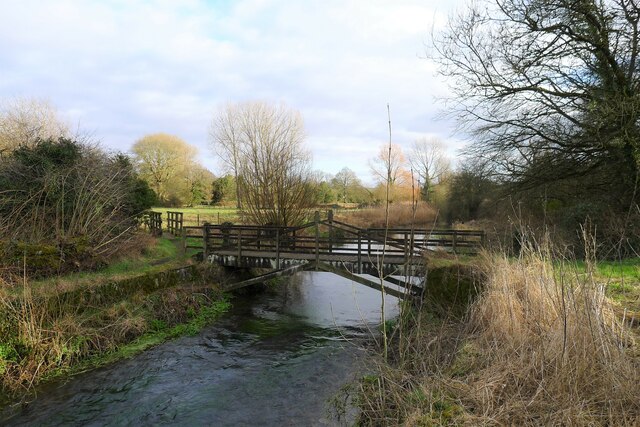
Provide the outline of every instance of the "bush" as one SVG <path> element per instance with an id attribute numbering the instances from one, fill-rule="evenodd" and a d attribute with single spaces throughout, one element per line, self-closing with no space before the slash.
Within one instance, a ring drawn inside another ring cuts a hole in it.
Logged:
<path id="1" fill-rule="evenodd" d="M 95 265 L 97 259 L 111 255 L 117 250 L 119 244 L 131 236 L 137 225 L 137 216 L 155 200 L 154 194 L 145 183 L 138 178 L 129 159 L 121 154 L 110 156 L 97 148 L 81 144 L 69 139 L 61 138 L 57 140 L 41 140 L 30 146 L 22 146 L 0 160 L 0 192 L 3 196 L 0 200 L 0 240 L 6 242 L 3 246 L 7 256 L 2 262 L 20 266 L 23 259 L 28 259 L 29 269 L 44 274 Z"/>

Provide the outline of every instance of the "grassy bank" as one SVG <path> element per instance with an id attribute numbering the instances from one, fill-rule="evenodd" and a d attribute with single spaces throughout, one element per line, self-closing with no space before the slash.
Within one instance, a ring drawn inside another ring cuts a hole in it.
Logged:
<path id="1" fill-rule="evenodd" d="M 137 236 L 136 248 L 130 250 L 122 256 L 114 258 L 107 266 L 95 271 L 78 272 L 30 281 L 31 289 L 39 295 L 53 295 L 79 288 L 84 288 L 102 284 L 108 281 L 116 281 L 146 274 L 151 274 L 192 263 L 188 254 L 183 254 L 176 243 L 166 238 L 155 238 L 146 234 L 141 234 Z M 8 287 L 19 293 L 20 287 Z M 20 277 L 12 282 L 21 282 Z"/>
<path id="2" fill-rule="evenodd" d="M 357 386 L 358 403 L 362 411 L 358 423 L 365 425 L 636 425 L 640 422 L 640 402 L 637 397 L 637 385 L 640 380 L 640 349 L 637 343 L 637 327 L 630 320 L 629 312 L 618 309 L 638 301 L 638 260 L 594 266 L 556 262 L 547 254 L 531 252 L 518 259 L 487 255 L 479 267 L 478 277 L 483 277 L 480 292 L 473 302 L 459 311 L 442 309 L 437 300 L 426 300 L 422 307 L 405 309 L 391 340 L 391 355 Z M 619 283 L 624 283 L 624 293 L 619 292 Z"/>
<path id="3" fill-rule="evenodd" d="M 175 250 L 173 243 L 159 240 L 140 256 L 120 260 L 105 270 L 88 274 L 78 274 L 34 282 L 24 279 L 0 282 L 0 402 L 5 402 L 27 394 L 42 381 L 94 367 L 135 353 L 171 337 L 195 332 L 226 309 L 229 305 L 217 284 L 223 280 L 222 273 L 215 267 L 192 266 L 173 270 Z"/>

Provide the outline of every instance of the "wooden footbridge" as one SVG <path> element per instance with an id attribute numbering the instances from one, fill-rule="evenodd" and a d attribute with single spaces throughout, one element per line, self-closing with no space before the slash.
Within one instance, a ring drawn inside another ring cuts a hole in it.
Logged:
<path id="1" fill-rule="evenodd" d="M 304 270 L 328 271 L 379 290 L 384 286 L 387 293 L 403 298 L 407 293 L 415 294 L 421 290 L 421 285 L 409 280 L 423 263 L 425 252 L 440 250 L 456 253 L 474 254 L 484 243 L 484 231 L 395 228 L 360 228 L 333 218 L 333 212 L 329 211 L 325 220 L 320 218 L 320 213 L 316 212 L 313 221 L 297 227 L 218 224 L 205 223 L 201 226 L 183 226 L 181 213 L 168 212 L 168 228 L 171 233 L 182 238 L 184 251 L 190 248 L 202 249 L 203 260 L 225 266 L 239 268 L 260 268 L 270 270 L 266 274 L 230 286 L 229 290 L 265 281 L 271 278 Z M 398 290 L 397 285 L 409 291 Z M 384 282 L 379 279 L 384 276 Z"/>

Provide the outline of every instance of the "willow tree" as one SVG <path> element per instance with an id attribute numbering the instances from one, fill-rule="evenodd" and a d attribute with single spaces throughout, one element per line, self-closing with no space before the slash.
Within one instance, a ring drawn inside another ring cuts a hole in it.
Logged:
<path id="1" fill-rule="evenodd" d="M 436 57 L 441 63 L 441 72 L 453 82 L 451 104 L 462 126 L 473 135 L 475 154 L 493 161 L 496 171 L 523 190 L 547 185 L 550 190 L 559 188 L 559 181 L 572 182 L 573 191 L 583 191 L 585 195 L 596 194 L 600 204 L 612 203 L 625 210 L 634 205 L 640 162 L 640 5 L 634 0 L 494 0 L 472 3 L 468 10 L 451 18 L 448 29 L 435 36 Z"/>
<path id="2" fill-rule="evenodd" d="M 236 177 L 237 197 L 242 200 L 241 212 L 248 221 L 260 224 L 290 225 L 302 222 L 313 202 L 314 190 L 311 175 L 311 156 L 303 146 L 304 138 L 304 126 L 300 113 L 283 105 L 273 105 L 262 102 L 250 102 L 238 104 L 230 104 L 224 107 L 213 120 L 210 135 L 214 150 Z"/>

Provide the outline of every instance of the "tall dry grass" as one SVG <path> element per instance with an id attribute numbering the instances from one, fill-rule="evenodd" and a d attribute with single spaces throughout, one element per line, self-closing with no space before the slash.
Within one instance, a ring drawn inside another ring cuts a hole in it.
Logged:
<path id="1" fill-rule="evenodd" d="M 400 227 L 404 226 L 409 227 L 412 225 L 417 228 L 422 227 L 427 227 L 431 228 L 437 219 L 437 210 L 428 204 L 422 202 L 417 204 L 416 210 L 414 215 L 411 203 L 398 203 L 389 205 L 389 227 Z M 338 215 L 338 219 L 363 228 L 381 228 L 385 227 L 385 206 L 367 208 L 350 212 L 342 212 Z"/>
<path id="2" fill-rule="evenodd" d="M 363 382 L 361 397 L 362 415 L 361 423 L 365 425 L 438 425 L 456 424 L 473 425 L 640 425 L 640 400 L 637 393 L 640 382 L 640 358 L 633 334 L 615 314 L 605 295 L 605 284 L 598 282 L 589 270 L 584 275 L 554 259 L 549 252 L 528 250 L 517 260 L 498 255 L 486 255 L 484 262 L 484 288 L 477 300 L 469 307 L 464 321 L 456 322 L 452 319 L 433 319 L 423 312 L 411 315 L 405 331 L 398 332 L 397 359 L 395 365 L 381 364 L 374 381 Z"/>

